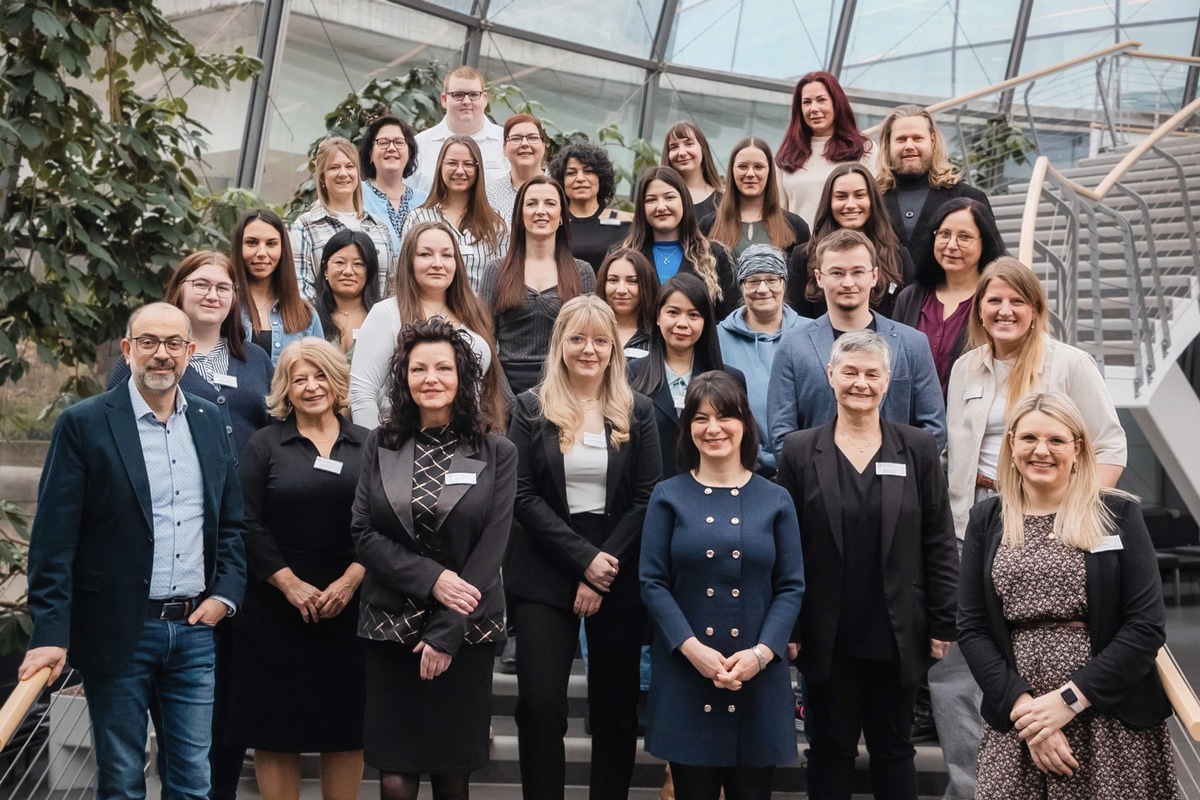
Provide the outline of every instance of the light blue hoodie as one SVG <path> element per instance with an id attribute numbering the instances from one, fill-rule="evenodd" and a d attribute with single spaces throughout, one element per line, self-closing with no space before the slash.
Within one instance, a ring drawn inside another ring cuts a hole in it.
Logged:
<path id="1" fill-rule="evenodd" d="M 754 416 L 759 435 L 758 466 L 769 468 L 772 472 L 776 467 L 776 458 L 764 445 L 769 444 L 767 404 L 767 395 L 773 360 L 783 334 L 804 320 L 789 307 L 784 305 L 781 329 L 773 333 L 764 333 L 752 330 L 745 321 L 746 308 L 742 307 L 737 308 L 718 324 L 718 335 L 723 360 L 727 365 L 735 367 L 745 373 L 750 408 Z"/>

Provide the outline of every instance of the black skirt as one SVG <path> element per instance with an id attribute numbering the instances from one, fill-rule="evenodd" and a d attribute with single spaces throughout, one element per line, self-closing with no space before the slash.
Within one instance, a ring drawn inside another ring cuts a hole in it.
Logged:
<path id="1" fill-rule="evenodd" d="M 496 650 L 493 644 L 463 645 L 444 674 L 430 681 L 421 680 L 419 672 L 421 656 L 412 652 L 413 645 L 386 642 L 364 641 L 366 652 L 366 679 L 367 701 L 364 722 L 364 757 L 366 764 L 383 772 L 454 774 L 466 773 L 482 768 L 489 761 L 489 727 L 491 722 L 493 669 Z"/>

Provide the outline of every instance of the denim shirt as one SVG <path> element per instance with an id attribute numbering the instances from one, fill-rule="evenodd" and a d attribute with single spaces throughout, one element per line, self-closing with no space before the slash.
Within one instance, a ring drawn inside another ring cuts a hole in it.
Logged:
<path id="1" fill-rule="evenodd" d="M 271 347 L 268 354 L 271 358 L 272 365 L 276 365 L 283 349 L 289 344 L 307 336 L 315 336 L 324 339 L 324 332 L 318 315 L 313 308 L 310 325 L 306 329 L 290 333 L 285 332 L 277 301 L 271 308 L 268 314 L 271 330 Z M 241 313 L 244 327 L 246 331 L 246 342 L 252 342 L 254 333 L 248 310 L 243 309 Z"/>

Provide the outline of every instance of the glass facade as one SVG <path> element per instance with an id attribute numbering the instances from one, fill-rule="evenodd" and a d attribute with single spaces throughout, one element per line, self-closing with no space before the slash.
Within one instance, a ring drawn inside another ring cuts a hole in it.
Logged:
<path id="1" fill-rule="evenodd" d="M 795 79 L 814 69 L 833 69 L 846 89 L 865 128 L 898 102 L 935 103 L 1123 40 L 1140 40 L 1144 51 L 1196 56 L 1200 10 L 1195 0 L 989 0 L 852 0 L 850 15 L 840 0 L 574 0 L 548 4 L 535 0 L 289 0 L 277 35 L 282 51 L 270 85 L 261 171 L 252 184 L 268 202 L 283 203 L 303 177 L 308 149 L 324 130 L 324 115 L 374 77 L 394 77 L 428 61 L 479 66 L 492 85 L 516 87 L 505 96 L 535 103 L 558 130 L 588 133 L 615 124 L 627 140 L 642 136 L 658 147 L 667 124 L 682 118 L 693 118 L 705 131 L 720 163 L 738 138 L 753 133 L 776 145 L 787 127 Z M 239 46 L 255 53 L 263 32 L 264 5 L 284 0 L 159 0 L 159 6 L 202 52 L 228 52 Z M 215 191 L 234 184 L 248 115 L 250 86 L 242 83 L 231 93 L 190 91 L 191 112 L 210 128 L 203 174 Z M 1118 76 L 1123 108 L 1170 115 L 1194 94 L 1197 69 L 1171 62 L 1123 58 Z M 1050 95 L 1063 107 L 1092 107 L 1096 101 L 1095 80 L 1076 78 Z M 500 122 L 513 112 L 494 96 L 489 113 Z M 629 168 L 633 152 L 613 147 L 613 160 Z"/>

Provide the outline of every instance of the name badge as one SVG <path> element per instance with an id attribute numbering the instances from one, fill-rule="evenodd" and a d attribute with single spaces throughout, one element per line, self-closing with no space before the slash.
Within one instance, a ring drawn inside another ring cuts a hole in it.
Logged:
<path id="1" fill-rule="evenodd" d="M 889 282 L 888 295 L 894 294 L 897 288 L 897 284 L 894 282 Z"/>
<path id="2" fill-rule="evenodd" d="M 359 338 L 360 328 L 355 328 L 351 330 L 352 340 L 356 340 Z"/>
<path id="3" fill-rule="evenodd" d="M 643 358 L 649 356 L 649 351 L 641 348 L 631 347 L 626 347 L 623 352 L 626 358 Z"/>
<path id="4" fill-rule="evenodd" d="M 880 476 L 894 476 L 905 477 L 907 472 L 905 463 L 885 462 L 876 462 L 876 474 Z"/>
<path id="5" fill-rule="evenodd" d="M 1097 553 L 1123 550 L 1123 544 L 1120 535 L 1103 536 L 1091 550 L 1092 553 Z"/>
<path id="6" fill-rule="evenodd" d="M 582 437 L 583 445 L 586 447 L 591 447 L 603 449 L 607 449 L 607 444 L 604 435 L 600 434 L 590 433 L 585 432 Z"/>
<path id="7" fill-rule="evenodd" d="M 963 391 L 963 400 L 965 401 L 975 399 L 980 399 L 983 397 L 984 391 L 982 386 L 969 388 Z"/>
<path id="8" fill-rule="evenodd" d="M 680 412 L 684 408 L 685 402 L 685 396 L 676 395 L 672 395 L 675 409 Z"/>
<path id="9" fill-rule="evenodd" d="M 599 224 L 603 226 L 621 226 L 621 220 L 615 215 L 606 217 L 599 219 Z"/>
<path id="10" fill-rule="evenodd" d="M 343 462 L 323 457 L 317 457 L 314 463 L 314 469 L 325 471 L 334 474 L 341 474 L 343 467 Z"/>
<path id="11" fill-rule="evenodd" d="M 468 472 L 457 472 L 453 473 L 447 473 L 444 480 L 444 485 L 475 485 L 477 481 L 477 474 Z"/>
<path id="12" fill-rule="evenodd" d="M 214 374 L 213 381 L 218 385 L 236 389 L 238 386 L 238 381 L 236 376 L 224 374 Z"/>

